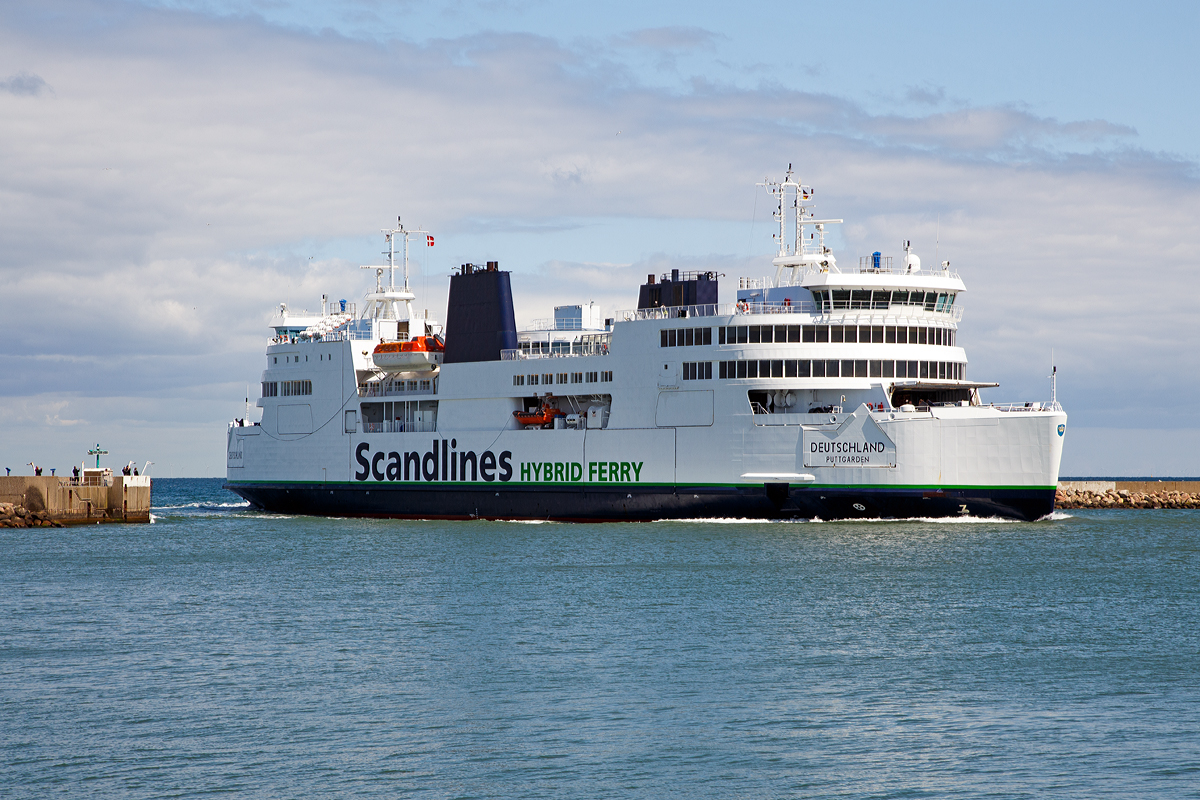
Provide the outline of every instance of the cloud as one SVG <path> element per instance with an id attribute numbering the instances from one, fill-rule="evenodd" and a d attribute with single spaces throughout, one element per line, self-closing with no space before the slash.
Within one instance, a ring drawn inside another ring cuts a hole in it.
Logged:
<path id="1" fill-rule="evenodd" d="M 14 95 L 34 96 L 51 91 L 50 87 L 40 76 L 24 71 L 22 71 L 0 80 L 0 90 Z"/>
<path id="2" fill-rule="evenodd" d="M 908 88 L 905 94 L 905 99 L 910 103 L 934 106 L 939 105 L 945 101 L 946 93 L 944 87 L 918 87 L 914 86 Z"/>
<path id="3" fill-rule="evenodd" d="M 724 36 L 695 26 L 669 26 L 640 29 L 618 37 L 613 37 L 612 42 L 616 47 L 632 47 L 674 52 L 681 52 L 699 49 L 713 49 L 718 41 L 728 39 Z"/>
<path id="4" fill-rule="evenodd" d="M 53 63 L 54 102 L 29 103 L 26 96 L 0 92 L 0 215 L 0 276 L 7 293 L 0 331 L 10 345 L 0 355 L 0 394 L 9 397 L 103 397 L 159 430 L 188 427 L 239 409 L 243 384 L 257 380 L 269 311 L 281 300 L 313 306 L 324 291 L 355 299 L 371 280 L 356 267 L 377 256 L 376 230 L 401 214 L 438 234 L 428 274 L 436 298 L 452 264 L 481 259 L 458 243 L 591 235 L 586 220 L 639 221 L 641 234 L 619 243 L 595 238 L 595 255 L 507 255 L 524 318 L 549 317 L 553 305 L 594 299 L 610 310 L 632 306 L 646 273 L 711 264 L 730 277 L 770 273 L 764 194 L 755 201 L 754 183 L 792 163 L 818 191 L 820 213 L 847 219 L 837 238 L 840 263 L 912 238 L 927 264 L 948 257 L 969 284 L 963 330 L 973 378 L 999 378 L 1014 399 L 1042 399 L 1051 348 L 1063 369 L 1060 390 L 1075 416 L 1099 427 L 1152 405 L 1166 425 L 1200 388 L 1189 305 L 1200 235 L 1189 211 L 1200 206 L 1195 164 L 1136 149 L 1136 131 L 1101 120 L 1060 120 L 1013 106 L 968 107 L 917 115 L 873 114 L 846 98 L 767 85 L 747 89 L 697 82 L 686 92 L 645 87 L 605 47 L 578 48 L 528 34 L 484 34 L 423 44 L 363 41 L 272 27 L 259 20 L 125 7 L 115 24 L 108 3 L 51 3 L 53 23 L 35 23 L 8 6 L 0 10 L 0 50 L 12 64 Z M 623 47 L 706 48 L 714 39 L 696 28 L 638 32 Z M 677 226 L 737 229 L 736 241 L 654 239 Z M 42 409 L 31 419 L 100 419 L 100 411 Z M 755 259 L 744 252 L 756 201 L 760 218 Z M 20 424 L 4 417 L 0 439 Z"/>

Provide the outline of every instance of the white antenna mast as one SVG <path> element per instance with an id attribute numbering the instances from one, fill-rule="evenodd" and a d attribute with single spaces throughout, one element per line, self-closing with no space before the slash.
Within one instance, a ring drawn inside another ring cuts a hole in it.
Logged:
<path id="1" fill-rule="evenodd" d="M 404 319 L 413 319 L 411 302 L 415 297 L 410 290 L 409 275 L 409 240 L 411 236 L 422 235 L 427 237 L 427 241 L 432 242 L 429 232 L 419 227 L 411 230 L 405 228 L 399 216 L 396 228 L 382 230 L 390 248 L 385 253 L 389 259 L 387 265 L 362 265 L 362 269 L 372 269 L 376 271 L 377 283 L 375 292 L 367 297 L 370 302 L 369 309 L 364 309 L 363 316 L 370 314 L 374 318 Z M 403 236 L 403 288 L 398 290 L 394 283 L 395 263 L 395 239 L 397 235 Z M 389 283 L 386 291 L 382 286 L 382 276 L 384 268 L 389 271 Z M 401 317 L 399 302 L 404 302 L 405 312 Z"/>
<path id="2" fill-rule="evenodd" d="M 815 193 L 813 189 L 793 177 L 792 165 L 790 163 L 783 182 L 767 181 L 757 184 L 778 197 L 776 216 L 779 221 L 779 232 L 776 236 L 779 242 L 778 254 L 773 261 L 777 268 L 775 286 L 790 285 L 796 281 L 798 271 L 837 271 L 835 258 L 824 244 L 825 224 L 842 223 L 842 219 L 813 219 L 807 203 Z M 804 228 L 807 224 L 815 226 L 818 242 L 805 245 Z M 788 216 L 792 218 L 794 240 L 792 246 L 788 245 Z M 791 269 L 790 284 L 782 283 L 784 269 Z M 790 209 L 787 204 L 789 189 L 791 197 Z"/>

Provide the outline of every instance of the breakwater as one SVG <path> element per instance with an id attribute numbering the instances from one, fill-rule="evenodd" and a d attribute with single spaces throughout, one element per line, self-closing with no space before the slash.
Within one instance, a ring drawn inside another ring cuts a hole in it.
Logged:
<path id="1" fill-rule="evenodd" d="M 150 476 L 133 476 L 115 475 L 87 481 L 51 476 L 0 476 L 0 527 L 36 527 L 123 522 L 149 522 L 152 490 Z"/>
<path id="2" fill-rule="evenodd" d="M 1059 484 L 1056 494 L 1056 507 L 1063 509 L 1118 508 L 1161 509 L 1200 508 L 1200 481 L 1064 481 Z"/>

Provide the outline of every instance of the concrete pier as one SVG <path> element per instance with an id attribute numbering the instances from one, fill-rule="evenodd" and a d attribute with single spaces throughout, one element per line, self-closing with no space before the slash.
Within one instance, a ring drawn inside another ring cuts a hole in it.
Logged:
<path id="1" fill-rule="evenodd" d="M 149 522 L 152 489 L 150 476 L 114 475 L 105 479 L 79 482 L 72 479 L 53 476 L 16 476 L 0 477 L 0 527 L 24 527 L 41 522 L 61 525 L 124 522 Z"/>

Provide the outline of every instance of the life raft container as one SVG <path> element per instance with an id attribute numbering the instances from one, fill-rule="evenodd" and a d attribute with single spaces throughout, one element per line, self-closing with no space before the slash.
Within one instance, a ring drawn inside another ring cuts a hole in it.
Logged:
<path id="1" fill-rule="evenodd" d="M 381 342 L 374 349 L 372 358 L 375 365 L 386 372 L 417 374 L 431 374 L 439 371 L 444 351 L 444 344 L 440 337 L 432 336 L 418 336 L 406 342 Z"/>

